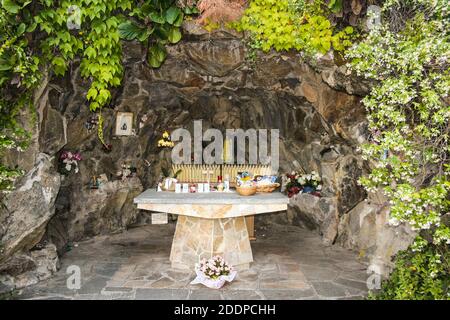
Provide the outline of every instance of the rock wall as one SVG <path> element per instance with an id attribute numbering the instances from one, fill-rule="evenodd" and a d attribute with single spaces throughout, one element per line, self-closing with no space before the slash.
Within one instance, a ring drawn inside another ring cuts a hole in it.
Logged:
<path id="1" fill-rule="evenodd" d="M 313 65 L 303 62 L 301 55 L 293 52 L 260 54 L 255 61 L 248 61 L 246 49 L 240 34 L 218 29 L 210 34 L 191 22 L 184 25 L 184 38 L 180 43 L 169 48 L 167 60 L 160 69 L 151 69 L 143 62 L 144 50 L 138 43 L 131 42 L 123 43 L 125 74 L 122 87 L 114 90 L 111 105 L 103 110 L 105 139 L 113 148 L 107 152 L 98 141 L 96 128 L 89 130 L 84 126 L 92 115 L 85 99 L 88 82 L 80 78 L 78 63 L 70 65 L 70 72 L 65 78 L 53 80 L 42 88 L 36 103 L 39 107 L 39 119 L 35 134 L 37 142 L 31 152 L 50 155 L 46 161 L 52 164 L 52 179 L 58 180 L 51 192 L 38 200 L 39 190 L 33 190 L 37 206 L 47 206 L 36 210 L 42 217 L 35 218 L 33 238 L 26 241 L 26 245 L 8 245 L 11 234 L 11 229 L 0 231 L 1 241 L 11 247 L 5 257 L 10 257 L 13 252 L 26 251 L 39 241 L 42 247 L 49 242 L 55 244 L 60 254 L 72 243 L 95 235 L 120 231 L 132 224 L 145 220 L 145 213 L 139 213 L 132 204 L 132 198 L 144 189 L 154 186 L 159 177 L 162 165 L 170 164 L 170 152 L 157 148 L 157 142 L 164 130 L 171 130 L 181 127 L 192 128 L 193 121 L 202 119 L 204 128 L 274 128 L 280 130 L 280 173 L 300 169 L 320 172 L 324 180 L 323 198 L 317 198 L 307 195 L 300 195 L 293 199 L 287 213 L 276 215 L 279 222 L 295 224 L 317 230 L 328 244 L 336 243 L 365 252 L 380 264 L 387 264 L 397 249 L 408 242 L 405 236 L 397 238 L 378 213 L 382 203 L 367 204 L 365 191 L 355 182 L 367 167 L 355 150 L 358 143 L 363 142 L 367 133 L 364 109 L 359 101 L 370 85 L 351 76 L 344 65 L 338 66 L 331 55 L 322 56 Z M 60 150 L 81 151 L 80 172 L 64 177 L 59 187 L 59 175 L 55 171 Z M 124 137 L 114 137 L 115 115 L 118 111 L 134 112 L 135 135 Z M 117 172 L 124 162 L 138 167 L 136 178 L 121 181 L 117 177 Z M 109 180 L 101 189 L 93 190 L 89 187 L 91 176 L 105 174 Z M 1 221 L 20 221 L 9 212 L 0 214 Z M 387 232 L 392 235 L 390 245 L 380 240 Z M 273 214 L 258 218 L 269 220 L 275 219 Z M 24 198 L 18 205 L 26 206 Z"/>

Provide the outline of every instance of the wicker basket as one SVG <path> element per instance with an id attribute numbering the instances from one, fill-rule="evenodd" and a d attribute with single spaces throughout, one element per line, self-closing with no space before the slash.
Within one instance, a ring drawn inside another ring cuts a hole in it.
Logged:
<path id="1" fill-rule="evenodd" d="M 256 186 L 248 187 L 242 187 L 236 186 L 236 190 L 240 195 L 244 196 L 248 196 L 253 195 L 257 192 L 257 188 Z"/>
<path id="2" fill-rule="evenodd" d="M 257 186 L 257 192 L 267 193 L 271 193 L 272 192 L 280 186 L 280 184 L 278 183 L 274 183 L 272 184 Z"/>

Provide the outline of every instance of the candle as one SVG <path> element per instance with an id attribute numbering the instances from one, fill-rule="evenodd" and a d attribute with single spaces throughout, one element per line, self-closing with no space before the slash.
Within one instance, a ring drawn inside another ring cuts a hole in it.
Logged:
<path id="1" fill-rule="evenodd" d="M 232 159 L 231 156 L 231 142 L 229 138 L 224 140 L 224 152 L 223 157 L 224 163 L 230 163 Z"/>

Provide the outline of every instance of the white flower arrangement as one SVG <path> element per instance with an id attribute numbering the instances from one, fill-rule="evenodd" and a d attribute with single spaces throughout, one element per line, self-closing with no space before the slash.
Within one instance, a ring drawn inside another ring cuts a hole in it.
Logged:
<path id="1" fill-rule="evenodd" d="M 321 190 L 322 189 L 321 178 L 317 172 L 313 171 L 309 174 L 305 174 L 301 175 L 297 178 L 297 182 L 302 186 L 309 186 L 313 187 L 317 190 Z"/>
<path id="2" fill-rule="evenodd" d="M 215 256 L 210 259 L 203 259 L 195 266 L 196 278 L 190 284 L 195 284 L 200 283 L 210 288 L 215 289 L 219 289 L 227 282 L 233 281 L 237 273 L 221 256 Z"/>

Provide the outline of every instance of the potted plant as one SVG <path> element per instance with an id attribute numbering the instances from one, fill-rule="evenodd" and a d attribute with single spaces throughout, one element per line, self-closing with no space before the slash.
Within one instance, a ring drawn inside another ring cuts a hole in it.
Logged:
<path id="1" fill-rule="evenodd" d="M 219 256 L 215 256 L 210 259 L 206 260 L 205 258 L 200 261 L 196 266 L 195 271 L 197 276 L 190 284 L 195 284 L 200 283 L 204 285 L 209 288 L 215 289 L 219 289 L 227 282 L 233 281 L 237 273 L 232 266 L 228 265 L 225 261 L 223 257 Z"/>

